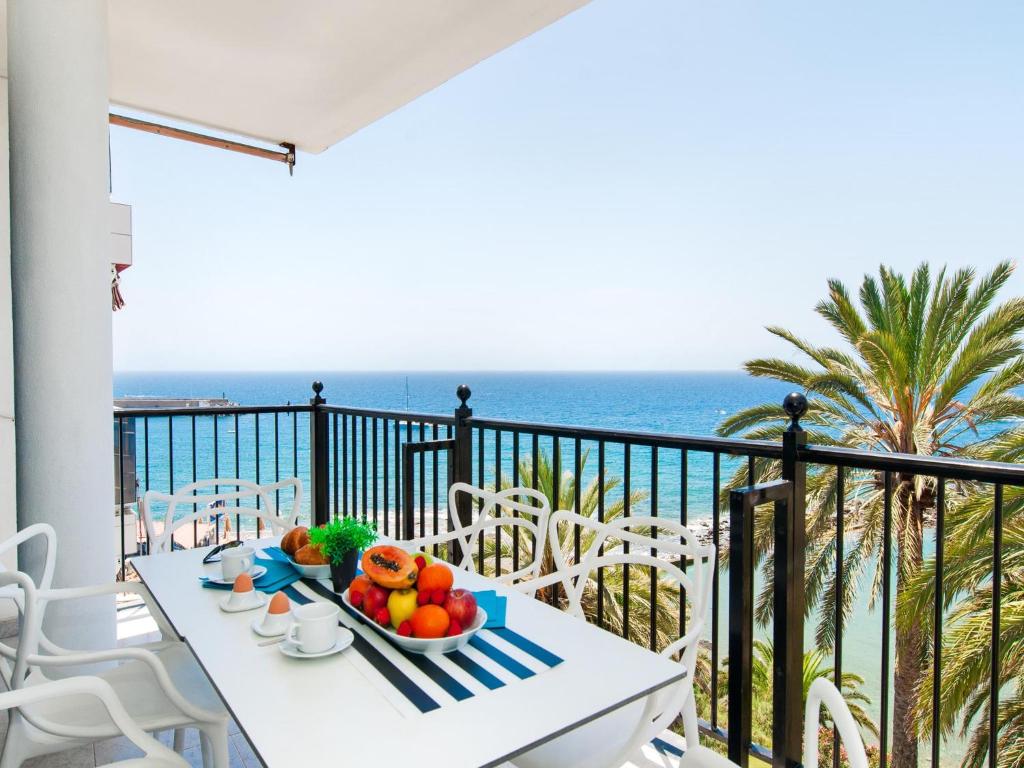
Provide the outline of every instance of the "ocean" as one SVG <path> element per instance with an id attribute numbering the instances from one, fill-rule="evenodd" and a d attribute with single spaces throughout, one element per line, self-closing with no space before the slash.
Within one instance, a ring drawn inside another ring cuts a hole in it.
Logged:
<path id="1" fill-rule="evenodd" d="M 114 375 L 114 397 L 141 396 L 224 398 L 246 406 L 309 402 L 312 380 L 323 381 L 323 395 L 330 404 L 447 415 L 457 407 L 456 386 L 465 383 L 473 390 L 469 403 L 477 417 L 703 436 L 713 435 L 724 418 L 746 407 L 766 403 L 780 404 L 792 387 L 737 372 L 566 373 L 424 372 L 340 373 L 336 372 L 168 373 L 123 372 Z M 872 699 L 869 711 L 878 719 L 881 693 L 881 635 L 883 616 L 861 599 L 844 633 L 844 671 L 856 672 L 866 680 L 862 690 Z M 179 487 L 192 479 L 191 440 L 187 425 L 173 428 L 174 455 L 180 457 L 171 474 L 162 425 L 153 424 L 146 471 L 139 459 L 140 486 L 164 489 L 170 484 Z M 712 506 L 711 458 L 695 453 L 688 464 L 687 505 L 691 521 L 708 517 Z M 287 476 L 292 458 L 292 422 L 282 420 L 278 436 L 284 468 L 274 466 L 274 432 L 267 421 L 260 434 L 262 477 Z M 659 512 L 679 508 L 679 459 L 668 454 L 659 460 Z M 213 477 L 212 435 L 205 424 L 196 437 L 197 477 Z M 630 471 L 634 488 L 650 488 L 650 450 L 634 449 Z M 243 446 L 255 443 L 254 427 L 244 419 L 238 426 L 243 466 L 252 466 L 256 457 Z M 726 582 L 722 579 L 720 648 L 726 649 Z M 622 476 L 622 456 L 609 451 L 608 473 Z M 222 452 L 232 446 L 235 435 L 226 427 L 218 437 Z M 308 484 L 308 456 L 299 449 L 299 475 Z M 943 762 L 955 763 L 961 744 L 947 744 Z M 741 461 L 722 459 L 722 482 Z M 563 468 L 572 467 L 572 446 L 563 446 Z M 807 648 L 813 647 L 814 619 L 808 622 Z M 584 481 L 597 474 L 594 460 L 584 470 Z M 633 511 L 640 515 L 650 508 L 648 498 Z M 302 446 L 306 423 L 296 424 Z M 866 596 L 868 584 L 865 575 L 860 593 Z M 932 551 L 935 543 L 929 536 L 925 549 Z M 508 456 L 502 469 L 509 472 Z M 493 468 L 486 477 L 493 481 Z"/>
<path id="2" fill-rule="evenodd" d="M 479 417 L 701 435 L 711 435 L 724 416 L 754 404 L 781 401 L 792 387 L 735 372 L 639 373 L 473 373 L 469 372 L 389 373 L 124 373 L 114 375 L 114 396 L 143 395 L 178 397 L 223 397 L 245 405 L 307 402 L 312 395 L 311 382 L 318 379 L 324 383 L 323 396 L 332 404 L 449 415 L 459 403 L 455 393 L 457 385 L 466 384 L 473 390 L 469 403 Z"/>
<path id="3" fill-rule="evenodd" d="M 790 387 L 732 372 L 665 373 L 450 373 L 118 373 L 114 381 L 114 396 L 221 397 L 243 405 L 308 403 L 313 379 L 322 380 L 327 403 L 358 407 L 450 415 L 458 404 L 454 390 L 463 382 L 473 390 L 469 403 L 477 417 L 703 436 L 711 435 L 725 416 L 751 405 L 768 402 L 780 403 Z M 155 420 L 151 425 L 149 474 L 152 488 L 179 487 L 192 479 L 190 463 L 182 460 L 193 450 L 185 425 L 174 425 L 174 455 L 179 457 L 171 477 L 165 427 Z M 711 455 L 694 453 L 689 456 L 687 498 L 693 519 L 709 517 L 713 492 Z M 658 503 L 663 510 L 680 508 L 679 452 L 664 452 L 660 458 Z M 196 441 L 198 477 L 213 476 L 212 426 L 200 421 Z M 634 448 L 631 459 L 632 490 L 651 488 L 650 450 Z M 250 418 L 239 421 L 240 466 L 254 473 L 255 426 Z M 272 430 L 275 426 L 263 418 L 259 467 L 263 480 L 276 475 Z M 287 464 L 292 455 L 292 426 L 283 420 L 277 426 L 282 461 Z M 624 453 L 609 449 L 607 462 L 609 476 L 624 477 Z M 494 482 L 493 446 L 489 435 L 485 447 L 485 482 Z M 592 455 L 582 471 L 585 484 L 596 478 L 597 460 Z M 225 429 L 218 436 L 221 453 L 231 454 L 235 446 Z M 722 457 L 722 479 L 742 464 L 740 460 Z M 511 473 L 511 444 L 505 439 L 502 472 Z M 562 467 L 573 467 L 572 446 L 562 445 Z M 300 457 L 305 447 L 305 418 L 297 426 Z M 642 500 L 634 510 L 638 514 L 650 511 L 650 500 Z M 304 462 L 298 461 L 300 478 L 308 479 Z M 540 449 L 550 456 L 552 445 L 542 440 Z M 622 495 L 623 486 L 609 496 Z M 148 474 L 140 467 L 143 483 Z"/>

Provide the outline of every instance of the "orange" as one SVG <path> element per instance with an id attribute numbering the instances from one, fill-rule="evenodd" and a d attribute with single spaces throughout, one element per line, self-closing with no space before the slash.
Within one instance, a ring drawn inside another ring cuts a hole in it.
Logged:
<path id="1" fill-rule="evenodd" d="M 447 612 L 440 606 L 429 604 L 417 608 L 411 617 L 412 632 L 414 637 L 431 639 L 443 637 L 447 631 L 450 623 L 450 618 Z"/>
<path id="2" fill-rule="evenodd" d="M 440 563 L 435 563 L 428 566 L 419 572 L 417 583 L 417 589 L 421 591 L 425 590 L 431 592 L 438 590 L 446 591 L 450 590 L 453 585 L 454 578 L 451 570 L 447 565 Z"/>

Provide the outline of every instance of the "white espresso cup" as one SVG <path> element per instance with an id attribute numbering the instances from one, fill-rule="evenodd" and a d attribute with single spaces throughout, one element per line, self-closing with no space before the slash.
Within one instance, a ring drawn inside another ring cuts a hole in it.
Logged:
<path id="1" fill-rule="evenodd" d="M 255 560 L 255 552 L 253 548 L 248 546 L 239 546 L 221 551 L 221 566 L 223 579 L 229 581 L 233 580 L 242 573 L 247 573 L 253 568 Z"/>
<path id="2" fill-rule="evenodd" d="M 289 627 L 286 639 L 297 647 L 303 653 L 312 654 L 324 652 L 335 646 L 337 640 L 340 609 L 335 604 L 318 602 L 292 607 L 292 622 Z"/>

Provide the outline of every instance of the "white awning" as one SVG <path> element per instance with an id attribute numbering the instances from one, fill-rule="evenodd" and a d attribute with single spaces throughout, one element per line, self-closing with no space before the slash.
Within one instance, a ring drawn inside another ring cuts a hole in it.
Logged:
<path id="1" fill-rule="evenodd" d="M 318 153 L 483 60 L 584 5 L 589 0 L 289 0 L 110 0 L 111 102 L 118 105 L 272 143 L 288 142 L 307 152 Z"/>

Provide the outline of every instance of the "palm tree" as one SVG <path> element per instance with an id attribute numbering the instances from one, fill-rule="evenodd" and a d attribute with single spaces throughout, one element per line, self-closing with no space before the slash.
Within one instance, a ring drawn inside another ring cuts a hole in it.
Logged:
<path id="1" fill-rule="evenodd" d="M 991 664 L 991 628 L 993 553 L 993 492 L 987 487 L 953 505 L 947 511 L 943 579 L 943 606 L 946 613 L 942 642 L 942 674 L 940 687 L 939 732 L 945 738 L 958 731 L 960 737 L 968 740 L 963 766 L 981 768 L 988 761 Z M 1024 765 L 1024 488 L 1008 487 L 1004 489 L 1000 640 L 1000 700 L 998 712 L 998 765 L 1017 768 Z M 900 623 L 907 621 L 912 610 L 922 615 L 929 630 L 934 599 L 936 560 L 930 557 L 909 588 L 908 612 L 897 617 Z M 1024 454 L 1024 428 L 1016 428 L 976 453 L 977 458 L 1019 462 Z M 933 666 L 930 658 L 918 701 L 919 737 L 929 738 L 935 714 L 932 706 Z"/>
<path id="2" fill-rule="evenodd" d="M 877 278 L 866 275 L 859 291 L 859 308 L 842 282 L 829 280 L 829 295 L 815 309 L 844 340 L 843 348 L 814 345 L 779 326 L 767 330 L 791 344 L 809 361 L 803 364 L 784 359 L 757 359 L 744 365 L 748 373 L 793 384 L 809 393 L 809 407 L 803 422 L 812 443 L 925 455 L 970 456 L 998 437 L 978 437 L 983 428 L 997 430 L 1003 420 L 1024 416 L 1024 400 L 1012 391 L 1024 382 L 1024 299 L 1014 298 L 992 308 L 996 295 L 1011 275 L 1012 265 L 1004 262 L 979 280 L 970 268 L 947 275 L 944 268 L 933 280 L 928 264 L 919 265 L 909 280 L 889 268 L 881 267 Z M 821 605 L 817 637 L 819 648 L 830 649 L 834 643 L 836 469 L 812 466 L 807 480 L 807 554 L 806 593 L 809 607 Z M 848 471 L 845 484 L 857 537 L 845 559 L 840 611 L 845 621 L 850 615 L 862 571 L 875 562 L 870 594 L 872 606 L 882 586 L 883 484 L 875 473 Z M 921 616 L 910 614 L 908 620 L 896 626 L 892 757 L 894 768 L 916 768 L 918 748 L 915 714 L 927 652 Z M 897 612 L 905 613 L 907 586 L 923 566 L 922 539 L 926 511 L 935 506 L 931 479 L 900 472 L 893 480 L 893 521 L 897 574 Z M 725 420 L 718 433 L 779 440 L 786 424 L 776 403 L 746 409 Z M 772 531 L 766 517 L 756 531 L 755 552 L 770 572 Z M 779 463 L 760 460 L 755 468 L 760 480 L 779 477 Z M 759 595 L 758 616 L 764 622 L 770 613 L 770 593 Z M 951 485 L 951 497 L 971 488 Z M 746 484 L 745 474 L 734 478 L 735 484 Z"/>

